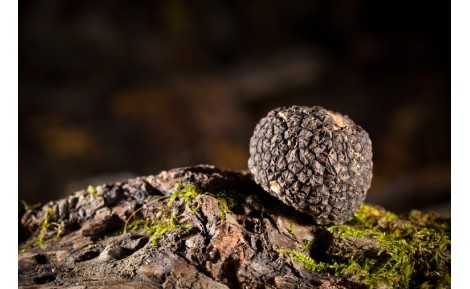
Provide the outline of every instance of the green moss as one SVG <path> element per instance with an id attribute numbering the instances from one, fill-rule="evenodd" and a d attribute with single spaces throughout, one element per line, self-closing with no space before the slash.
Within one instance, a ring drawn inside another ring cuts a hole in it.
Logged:
<path id="1" fill-rule="evenodd" d="M 56 240 L 61 237 L 62 231 L 62 225 L 54 221 L 55 217 L 52 207 L 48 207 L 46 211 L 38 229 L 33 235 L 34 236 L 32 240 L 26 244 L 23 248 L 19 249 L 19 253 L 25 252 L 30 248 L 35 245 L 37 245 L 41 248 L 45 248 L 45 242 L 48 236 L 55 235 Z"/>
<path id="2" fill-rule="evenodd" d="M 167 197 L 162 198 L 160 197 L 153 201 L 154 203 L 163 199 L 163 203 L 156 206 L 156 213 L 152 218 L 148 217 L 144 219 L 138 219 L 128 224 L 130 218 L 134 217 L 137 211 L 134 212 L 125 224 L 124 233 L 130 230 L 137 230 L 142 229 L 147 232 L 149 239 L 154 246 L 157 242 L 165 233 L 180 228 L 187 229 L 191 226 L 186 223 L 181 223 L 177 215 L 171 212 L 174 205 L 175 200 L 179 199 L 186 203 L 184 207 L 194 213 L 200 208 L 200 204 L 199 200 L 203 194 L 202 195 L 195 186 L 185 185 L 179 184 L 177 190 Z"/>
<path id="3" fill-rule="evenodd" d="M 201 205 L 200 200 L 204 195 L 210 194 L 200 192 L 200 189 L 193 185 L 188 185 L 178 184 L 177 189 L 170 196 L 160 197 L 147 204 L 147 208 L 152 204 L 161 201 L 160 205 L 156 205 L 157 210 L 150 210 L 155 212 L 152 217 L 147 217 L 144 219 L 137 218 L 137 213 L 144 209 L 144 207 L 135 210 L 127 220 L 125 224 L 122 232 L 126 233 L 129 230 L 137 230 L 142 229 L 146 231 L 152 244 L 156 244 L 162 235 L 172 230 L 179 228 L 189 228 L 190 224 L 179 222 L 180 217 L 172 212 L 175 202 L 179 200 L 185 203 L 185 208 L 194 214 L 199 210 Z M 62 234 L 62 226 L 53 221 L 55 217 L 52 208 L 48 208 L 45 213 L 40 226 L 37 232 L 33 234 L 34 238 L 22 248 L 18 249 L 20 253 L 24 252 L 32 246 L 36 244 L 43 248 L 45 247 L 45 241 L 48 236 L 55 232 L 57 239 Z M 218 203 L 220 216 L 222 220 L 226 220 L 226 214 L 229 213 L 236 203 L 234 199 L 227 196 L 223 191 L 215 195 L 210 195 L 216 198 Z M 98 190 L 92 186 L 88 186 L 86 192 L 95 197 L 98 195 Z M 25 210 L 31 210 L 36 209 L 24 203 Z"/>
<path id="4" fill-rule="evenodd" d="M 219 214 L 221 220 L 226 220 L 226 214 L 232 212 L 231 209 L 236 205 L 237 201 L 233 198 L 229 197 L 228 195 L 223 192 L 222 192 L 215 196 L 218 202 Z"/>
<path id="5" fill-rule="evenodd" d="M 200 199 L 203 195 L 195 186 L 179 184 L 176 191 L 171 194 L 170 196 L 162 198 L 158 198 L 151 203 L 164 200 L 163 202 L 156 206 L 156 212 L 153 217 L 147 217 L 144 219 L 137 219 L 130 223 L 129 224 L 130 219 L 135 217 L 137 212 L 143 209 L 143 207 L 133 212 L 126 223 L 123 232 L 125 233 L 129 230 L 137 230 L 142 229 L 147 232 L 149 239 L 153 245 L 156 245 L 158 240 L 167 232 L 180 228 L 186 229 L 190 227 L 190 225 L 186 223 L 181 223 L 178 216 L 174 213 L 172 213 L 172 209 L 176 200 L 182 200 L 185 204 L 185 209 L 189 210 L 194 214 L 200 207 Z"/>
<path id="6" fill-rule="evenodd" d="M 162 235 L 168 232 L 180 228 L 187 229 L 191 226 L 188 224 L 181 224 L 178 219 L 177 215 L 172 215 L 167 219 L 152 219 L 148 218 L 144 220 L 138 220 L 128 225 L 127 230 L 134 230 L 141 229 L 145 230 L 148 234 L 149 239 L 154 246 L 157 242 L 161 237 Z"/>
<path id="7" fill-rule="evenodd" d="M 89 185 L 86 190 L 86 192 L 93 196 L 93 197 L 97 197 L 98 193 L 94 186 Z"/>
<path id="8" fill-rule="evenodd" d="M 295 250 L 283 249 L 279 249 L 275 251 L 279 253 L 280 254 L 287 254 L 292 256 L 294 261 L 301 263 L 305 268 L 311 271 L 317 272 L 319 269 L 318 267 L 320 263 L 315 262 L 312 258 L 303 254 L 302 253 Z"/>
<path id="9" fill-rule="evenodd" d="M 323 262 L 317 262 L 310 257 L 300 252 L 295 250 L 291 250 L 279 249 L 277 252 L 281 254 L 287 254 L 292 256 L 293 260 L 300 263 L 307 269 L 314 272 L 322 272 L 333 271 L 336 273 L 335 276 L 342 276 L 353 272 L 360 275 L 369 275 L 357 262 L 353 262 L 346 264 L 331 263 L 331 264 Z"/>
<path id="10" fill-rule="evenodd" d="M 295 222 L 291 217 L 289 220 L 289 231 L 290 233 L 294 233 L 296 226 Z"/>
<path id="11" fill-rule="evenodd" d="M 180 228 L 188 229 L 190 226 L 189 224 L 181 224 L 176 216 L 177 215 L 172 215 L 168 221 L 162 222 L 156 225 L 145 226 L 147 227 L 143 228 L 148 232 L 150 237 L 150 241 L 155 245 L 157 241 L 163 234 L 167 232 L 175 229 Z"/>
<path id="12" fill-rule="evenodd" d="M 137 212 L 143 209 L 143 207 L 133 212 L 126 222 L 123 232 L 125 233 L 129 230 L 137 230 L 141 229 L 145 230 L 148 234 L 150 241 L 155 245 L 162 235 L 172 230 L 179 228 L 189 228 L 190 224 L 180 222 L 179 219 L 181 217 L 171 212 L 174 206 L 176 201 L 179 200 L 185 203 L 185 209 L 191 212 L 191 214 L 195 214 L 201 207 L 201 198 L 206 195 L 210 195 L 218 200 L 219 213 L 221 220 L 225 220 L 227 213 L 231 212 L 231 208 L 235 206 L 236 202 L 234 199 L 229 197 L 223 192 L 214 195 L 207 193 L 202 193 L 200 189 L 193 185 L 178 184 L 177 189 L 169 196 L 157 199 L 152 202 L 163 201 L 158 205 L 156 206 L 155 215 L 144 219 L 137 219 L 132 222 L 128 222 L 136 216 Z"/>
<path id="13" fill-rule="evenodd" d="M 319 233 L 327 233 L 345 238 L 373 238 L 380 244 L 380 250 L 373 256 L 367 255 L 363 250 L 353 250 L 333 252 L 323 258 L 314 259 L 300 251 L 280 249 L 278 253 L 291 255 L 293 260 L 302 264 L 308 270 L 327 273 L 337 276 L 342 276 L 352 273 L 371 289 L 384 285 L 395 288 L 450 288 L 450 222 L 435 215 L 416 212 L 410 214 L 409 221 L 399 220 L 398 216 L 378 207 L 362 205 L 352 220 L 345 224 L 320 228 Z M 300 247 L 303 252 L 316 245 L 313 243 Z"/>
<path id="14" fill-rule="evenodd" d="M 217 198 L 219 211 L 219 215 L 221 220 L 226 220 L 226 214 L 229 212 L 231 212 L 229 205 L 227 202 L 227 199 L 223 198 Z"/>
<path id="15" fill-rule="evenodd" d="M 192 185 L 188 185 L 178 184 L 178 189 L 169 196 L 167 203 L 170 208 L 176 199 L 182 199 L 186 204 L 186 208 L 190 209 L 194 214 L 200 207 L 200 199 L 204 194 L 200 192 L 200 191 L 196 186 Z"/>
<path id="16" fill-rule="evenodd" d="M 26 202 L 27 201 L 21 200 L 21 202 L 25 211 L 33 211 L 40 207 L 42 205 L 39 203 L 33 204 L 31 205 Z"/>
<path id="17" fill-rule="evenodd" d="M 304 251 L 309 250 L 312 246 L 313 248 L 314 243 L 313 240 L 308 240 L 310 241 L 307 241 L 304 245 L 299 248 Z"/>
<path id="18" fill-rule="evenodd" d="M 199 188 L 198 188 L 193 185 L 185 185 L 179 184 L 177 189 L 173 194 L 169 196 L 168 201 L 168 206 L 171 207 L 175 199 L 182 199 L 186 203 L 186 207 L 194 213 L 200 208 L 200 198 L 205 195 L 209 195 L 217 199 L 219 210 L 219 215 L 222 221 L 226 219 L 226 214 L 231 212 L 231 208 L 233 208 L 237 203 L 235 199 L 229 196 L 224 192 L 219 192 L 216 194 L 202 193 Z"/>
<path id="19" fill-rule="evenodd" d="M 177 189 L 169 196 L 162 198 L 158 198 L 153 202 L 163 201 L 160 205 L 156 206 L 156 213 L 152 218 L 148 217 L 144 219 L 138 219 L 130 223 L 129 224 L 130 219 L 134 218 L 137 212 L 143 209 L 136 210 L 129 218 L 126 223 L 124 229 L 124 233 L 130 230 L 136 230 L 141 229 L 145 230 L 148 234 L 150 241 L 155 245 L 162 235 L 175 229 L 181 228 L 188 229 L 191 225 L 187 223 L 180 223 L 178 215 L 172 213 L 172 209 L 176 201 L 179 200 L 185 203 L 185 209 L 194 214 L 200 209 L 201 205 L 200 199 L 207 193 L 202 193 L 200 189 L 193 185 L 178 184 Z M 233 200 L 222 198 L 222 194 L 216 195 L 219 207 L 221 219 L 225 219 L 226 213 L 230 211 L 230 207 L 232 206 Z"/>
<path id="20" fill-rule="evenodd" d="M 41 223 L 40 229 L 37 238 L 36 243 L 42 248 L 44 248 L 44 240 L 51 217 L 53 214 L 52 208 L 48 208 L 48 210 L 47 210 L 43 220 Z"/>

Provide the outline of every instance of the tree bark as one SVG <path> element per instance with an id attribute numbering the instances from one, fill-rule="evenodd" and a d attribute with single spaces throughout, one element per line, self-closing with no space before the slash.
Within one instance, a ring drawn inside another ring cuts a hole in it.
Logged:
<path id="1" fill-rule="evenodd" d="M 36 209 L 28 208 L 20 213 L 20 219 L 19 288 L 26 288 L 363 288 L 367 285 L 354 274 L 333 275 L 322 271 L 316 272 L 281 251 L 296 250 L 316 260 L 324 260 L 336 255 L 360 250 L 372 258 L 386 258 L 387 254 L 380 254 L 381 244 L 375 239 L 367 236 L 342 238 L 339 233 L 328 233 L 324 227 L 316 226 L 312 218 L 285 205 L 262 190 L 253 180 L 249 173 L 224 171 L 206 165 L 175 169 L 152 176 L 135 178 L 122 183 L 108 184 L 81 191 L 61 200 L 52 201 Z M 450 270 L 450 247 L 440 255 L 449 265 L 444 270 Z M 197 189 L 197 193 L 190 195 L 177 194 L 191 188 Z M 405 219 L 396 222 L 409 222 Z"/>

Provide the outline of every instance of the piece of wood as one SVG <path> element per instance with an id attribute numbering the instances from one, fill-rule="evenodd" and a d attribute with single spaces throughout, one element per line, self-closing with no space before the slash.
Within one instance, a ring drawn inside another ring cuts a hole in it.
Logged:
<path id="1" fill-rule="evenodd" d="M 136 178 L 121 183 L 109 184 L 81 191 L 63 199 L 49 202 L 40 208 L 23 212 L 20 221 L 20 231 L 24 233 L 20 240 L 24 252 L 19 254 L 19 288 L 241 288 L 362 288 L 366 284 L 353 273 L 334 276 L 323 271 L 313 272 L 291 255 L 281 253 L 290 250 L 297 251 L 318 261 L 346 252 L 362 250 L 367 257 L 378 262 L 387 257 L 387 252 L 381 255 L 381 244 L 371 236 L 342 238 L 337 232 L 329 234 L 325 227 L 315 226 L 312 218 L 285 205 L 265 192 L 253 182 L 251 175 L 245 172 L 229 172 L 205 165 L 176 169 L 153 176 Z M 441 252 L 440 258 L 448 258 L 450 272 L 450 249 Z M 160 234 L 155 233 L 158 228 L 167 228 Z M 183 195 L 191 189 L 198 189 L 191 194 Z M 125 223 L 131 226 L 124 232 Z M 61 236 L 56 237 L 59 227 Z"/>

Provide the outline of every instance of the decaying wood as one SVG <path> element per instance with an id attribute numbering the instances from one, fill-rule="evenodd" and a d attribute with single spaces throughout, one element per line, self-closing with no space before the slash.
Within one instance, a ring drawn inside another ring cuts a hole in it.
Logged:
<path id="1" fill-rule="evenodd" d="M 263 191 L 252 179 L 248 173 L 222 171 L 214 167 L 202 165 L 194 167 L 176 169 L 153 176 L 135 178 L 122 183 L 110 184 L 95 188 L 91 191 L 81 191 L 61 200 L 50 202 L 39 209 L 23 212 L 19 227 L 24 233 L 20 247 L 31 244 L 24 253 L 19 254 L 19 288 L 348 288 L 362 288 L 361 283 L 351 274 L 339 278 L 310 271 L 287 255 L 278 253 L 276 249 L 297 249 L 313 239 L 317 230 L 310 216 L 297 212 Z M 153 245 L 147 232 L 142 229 L 122 231 L 126 221 L 160 215 L 167 210 L 178 216 L 179 222 L 188 225 L 165 232 Z M 367 252 L 377 252 L 381 247 L 373 240 L 340 239 L 333 234 L 324 250 L 356 250 L 360 248 Z M 186 202 L 176 199 L 170 209 L 166 196 L 170 196 L 180 184 L 193 185 L 204 193 L 197 201 L 200 206 L 188 208 Z M 49 211 L 52 221 L 62 230 L 61 237 L 46 236 L 43 249 L 33 243 Z M 222 216 L 220 199 L 221 193 L 226 198 L 235 200 L 233 207 Z"/>

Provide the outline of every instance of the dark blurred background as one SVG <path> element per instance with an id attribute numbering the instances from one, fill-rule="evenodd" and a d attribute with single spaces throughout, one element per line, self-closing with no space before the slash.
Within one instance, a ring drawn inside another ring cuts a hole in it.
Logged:
<path id="1" fill-rule="evenodd" d="M 450 216 L 450 3 L 427 1 L 371 1 L 359 0 L 329 1 L 294 0 L 286 1 L 197 1 L 185 0 L 145 1 L 116 0 L 98 1 L 41 1 L 19 1 L 19 199 L 31 203 L 48 201 L 92 185 L 126 179 L 133 176 L 153 174 L 176 167 L 207 163 L 226 169 L 247 170 L 249 139 L 257 121 L 275 107 L 290 105 L 319 105 L 348 115 L 369 132 L 374 148 L 374 178 L 367 200 L 399 212 L 406 212 L 412 208 L 431 210 Z"/>

